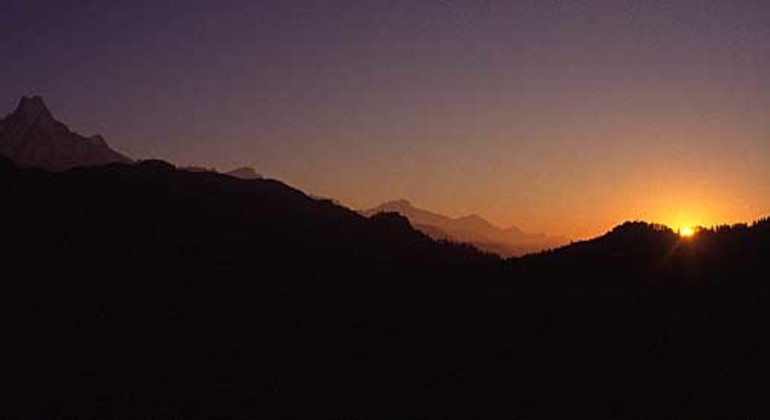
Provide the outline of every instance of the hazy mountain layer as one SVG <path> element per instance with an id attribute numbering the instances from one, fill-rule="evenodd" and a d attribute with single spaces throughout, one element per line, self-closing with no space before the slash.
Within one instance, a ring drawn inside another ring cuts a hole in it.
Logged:
<path id="1" fill-rule="evenodd" d="M 494 225 L 478 215 L 471 215 L 457 218 L 453 218 L 415 207 L 408 200 L 396 200 L 381 205 L 372 209 L 360 211 L 364 215 L 369 216 L 383 212 L 396 212 L 410 220 L 414 227 L 434 238 L 469 243 L 484 251 L 496 253 L 506 257 L 521 255 L 555 247 L 566 243 L 567 239 L 547 235 L 526 233 L 517 227 L 501 228 Z"/>

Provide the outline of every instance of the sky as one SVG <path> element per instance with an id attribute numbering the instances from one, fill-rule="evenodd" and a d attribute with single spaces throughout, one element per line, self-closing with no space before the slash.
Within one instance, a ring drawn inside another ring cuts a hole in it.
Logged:
<path id="1" fill-rule="evenodd" d="M 0 113 L 11 112 L 22 95 L 42 94 L 57 118 L 84 135 L 102 134 L 113 148 L 135 158 L 161 158 L 179 165 L 196 165 L 227 170 L 244 165 L 315 195 L 331 197 L 352 208 L 368 208 L 391 199 L 408 198 L 414 205 L 454 216 L 478 213 L 498 225 L 581 238 L 597 235 L 626 220 L 646 220 L 676 227 L 747 221 L 770 215 L 770 1 L 628 1 L 360 0 L 76 1 L 4 0 L 0 17 Z"/>

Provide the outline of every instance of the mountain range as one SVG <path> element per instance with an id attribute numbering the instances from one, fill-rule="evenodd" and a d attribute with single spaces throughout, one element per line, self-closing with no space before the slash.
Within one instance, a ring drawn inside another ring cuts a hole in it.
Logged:
<path id="1" fill-rule="evenodd" d="M 469 243 L 484 251 L 495 253 L 505 257 L 517 256 L 563 245 L 568 242 L 565 238 L 540 234 L 534 234 L 526 233 L 517 227 L 499 228 L 477 214 L 454 218 L 413 206 L 408 200 L 401 199 L 384 203 L 374 208 L 360 211 L 365 217 L 385 212 L 395 212 L 407 218 L 415 228 L 432 237 L 438 239 Z"/>
<path id="2" fill-rule="evenodd" d="M 600 237 L 521 257 L 502 259 L 469 245 L 434 239 L 417 229 L 398 209 L 455 233 L 526 235 L 517 229 L 498 229 L 478 216 L 456 219 L 414 210 L 407 202 L 381 209 L 367 217 L 327 199 L 318 199 L 277 180 L 245 179 L 208 170 L 184 170 L 160 159 L 81 166 L 63 171 L 39 170 L 43 161 L 13 160 L 0 155 L 0 218 L 3 222 L 3 280 L 0 284 L 0 329 L 3 334 L 0 384 L 6 391 L 0 415 L 11 418 L 426 418 L 753 418 L 767 406 L 763 384 L 770 372 L 770 343 L 764 336 L 770 317 L 770 218 L 748 224 L 702 229 L 686 239 L 664 226 L 637 221 L 623 223 Z M 19 137 L 37 147 L 39 139 L 83 139 L 61 129 L 49 131 L 38 127 Z M 4 127 L 35 126 L 17 115 L 3 120 Z"/>
<path id="3" fill-rule="evenodd" d="M 0 153 L 22 168 L 36 168 L 54 171 L 62 171 L 78 167 L 102 166 L 117 163 L 129 164 L 135 161 L 111 149 L 101 135 L 85 137 L 70 130 L 67 126 L 56 119 L 40 96 L 22 97 L 16 110 L 0 121 Z M 516 227 L 500 228 L 477 215 L 453 218 L 414 207 L 406 199 L 385 203 L 373 209 L 361 211 L 362 215 L 369 216 L 384 212 L 394 212 L 406 217 L 415 228 L 435 239 L 469 243 L 481 250 L 498 254 L 505 257 L 516 256 L 551 248 L 567 243 L 565 239 L 547 235 L 526 233 Z M 250 167 L 241 167 L 224 173 L 240 179 L 259 179 L 263 177 Z M 191 172 L 215 172 L 217 170 L 199 167 L 185 167 Z"/>
<path id="4" fill-rule="evenodd" d="M 86 137 L 70 130 L 68 126 L 56 119 L 40 96 L 24 96 L 20 101 L 15 111 L 0 120 L 0 153 L 12 161 L 19 167 L 45 169 L 53 171 L 62 171 L 78 167 L 102 166 L 117 163 L 131 164 L 134 160 L 112 149 L 101 135 Z M 242 179 L 257 179 L 262 177 L 252 167 L 240 167 L 224 173 Z M 185 169 L 195 172 L 217 172 L 213 169 L 192 166 Z"/>
<path id="5" fill-rule="evenodd" d="M 131 159 L 111 149 L 101 135 L 85 137 L 73 132 L 64 124 L 56 120 L 40 96 L 22 97 L 16 110 L 0 121 L 0 153 L 12 160 L 17 166 L 61 171 L 80 166 L 99 166 L 114 163 L 132 163 Z"/>
<path id="6" fill-rule="evenodd" d="M 3 281 L 0 285 L 0 323 L 4 340 L 1 386 L 9 390 L 2 411 L 12 417 L 119 418 L 158 412 L 170 417 L 262 418 L 279 411 L 288 418 L 329 417 L 340 412 L 363 418 L 398 417 L 399 412 L 422 412 L 440 418 L 525 414 L 525 418 L 558 418 L 577 412 L 610 418 L 619 410 L 650 419 L 663 410 L 683 418 L 752 413 L 765 402 L 765 394 L 747 395 L 745 385 L 766 378 L 766 356 L 770 348 L 762 333 L 770 318 L 767 256 L 770 252 L 770 221 L 703 231 L 686 240 L 666 228 L 639 222 L 626 223 L 600 237 L 542 253 L 504 261 L 466 246 L 434 240 L 414 229 L 406 218 L 391 212 L 366 217 L 326 200 L 318 200 L 273 179 L 246 180 L 212 172 L 190 172 L 156 160 L 53 172 L 18 168 L 9 160 L 0 157 L 0 214 L 4 221 Z"/>

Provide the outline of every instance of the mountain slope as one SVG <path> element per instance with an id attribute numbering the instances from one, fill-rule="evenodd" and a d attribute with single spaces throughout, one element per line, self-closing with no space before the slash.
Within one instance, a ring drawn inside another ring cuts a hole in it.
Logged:
<path id="1" fill-rule="evenodd" d="M 766 328 L 770 319 L 770 221 L 700 231 L 691 239 L 680 238 L 667 228 L 640 222 L 625 223 L 599 238 L 505 262 L 467 247 L 438 242 L 413 229 L 406 218 L 389 211 L 366 217 L 272 179 L 244 180 L 210 171 L 183 171 L 164 161 L 77 168 L 61 172 L 21 169 L 0 155 L 0 215 L 3 239 L 0 326 L 3 333 L 0 385 L 4 387 L 3 416 L 13 418 L 173 418 L 295 418 L 399 418 L 410 412 L 428 418 L 658 418 L 662 413 L 677 418 L 750 418 L 767 405 L 763 384 L 768 374 Z M 471 230 L 488 229 L 484 219 L 469 216 L 457 224 Z"/>
<path id="2" fill-rule="evenodd" d="M 9 158 L 20 167 L 31 167 L 59 171 L 79 166 L 98 166 L 113 163 L 132 163 L 130 159 L 111 149 L 101 136 L 84 137 L 69 130 L 67 126 L 56 120 L 46 106 L 42 98 L 36 96 L 22 98 L 16 110 L 0 121 L 0 153 Z"/>
<path id="3" fill-rule="evenodd" d="M 215 269 L 279 278 L 332 278 L 336 276 L 367 279 L 388 278 L 386 273 L 399 267 L 417 270 L 442 264 L 455 265 L 476 259 L 492 260 L 467 247 L 438 243 L 413 229 L 406 220 L 392 213 L 366 218 L 326 200 L 315 200 L 300 191 L 274 180 L 242 180 L 224 174 L 182 171 L 163 161 L 151 160 L 134 165 L 113 164 L 105 167 L 79 168 L 61 173 L 36 172 L 15 169 L 6 163 L 0 188 L 7 217 L 31 221 L 17 225 L 5 235 L 17 243 L 28 243 L 35 256 L 44 248 L 65 264 L 78 260 L 74 255 L 91 255 L 91 264 L 106 268 L 113 265 L 139 267 L 150 265 L 157 270 L 181 268 L 208 271 Z M 356 274 L 356 267 L 379 268 L 383 270 Z M 112 243 L 109 249 L 101 247 L 105 243 Z M 38 238 L 48 238 L 43 244 Z"/>
<path id="4" fill-rule="evenodd" d="M 181 171 L 162 160 L 56 172 L 22 170 L 0 156 L 0 190 L 4 248 L 4 281 L 0 283 L 0 317 L 4 340 L 1 382 L 9 391 L 2 411 L 11 417 L 134 418 L 154 412 L 166 417 L 268 418 L 277 411 L 291 418 L 328 417 L 396 418 L 403 412 L 427 413 L 436 418 L 496 417 L 559 418 L 579 412 L 615 419 L 618 411 L 646 418 L 673 411 L 683 418 L 752 412 L 749 384 L 766 377 L 769 346 L 763 333 L 770 318 L 767 256 L 770 252 L 770 222 L 700 233 L 687 242 L 659 226 L 628 223 L 601 237 L 551 251 L 503 262 L 465 247 L 439 243 L 414 230 L 405 218 L 389 212 L 366 218 L 326 200 L 318 200 L 275 180 L 243 180 L 217 173 Z M 767 396 L 758 387 L 754 400 L 764 405 Z"/>
<path id="5" fill-rule="evenodd" d="M 639 221 L 623 223 L 600 237 L 571 244 L 560 248 L 526 256 L 512 263 L 522 277 L 536 279 L 542 284 L 556 284 L 569 290 L 593 293 L 600 289 L 603 293 L 623 295 L 636 295 L 643 290 L 657 294 L 653 299 L 666 300 L 668 292 L 684 293 L 674 299 L 680 303 L 696 300 L 703 304 L 735 305 L 737 301 L 742 305 L 764 296 L 770 296 L 770 288 L 766 280 L 770 275 L 770 266 L 765 262 L 770 254 L 770 219 L 762 219 L 749 225 L 742 224 L 712 228 L 700 228 L 693 237 L 681 237 L 668 227 Z"/>
<path id="6" fill-rule="evenodd" d="M 529 234 L 514 226 L 505 229 L 497 227 L 478 215 L 471 215 L 457 218 L 453 218 L 415 207 L 408 200 L 395 200 L 381 205 L 372 209 L 360 211 L 364 215 L 369 216 L 382 212 L 394 212 L 403 215 L 418 229 L 434 238 L 469 243 L 485 251 L 499 254 L 506 257 L 520 255 L 558 246 L 567 242 L 562 238 L 536 234 Z"/>

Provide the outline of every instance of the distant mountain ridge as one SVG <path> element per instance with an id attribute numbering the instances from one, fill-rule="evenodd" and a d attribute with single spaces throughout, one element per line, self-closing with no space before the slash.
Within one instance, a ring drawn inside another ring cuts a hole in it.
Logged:
<path id="1" fill-rule="evenodd" d="M 529 234 L 514 226 L 506 228 L 498 227 L 476 214 L 455 218 L 450 217 L 413 206 L 408 200 L 401 199 L 388 202 L 374 208 L 360 211 L 364 216 L 371 216 L 378 213 L 391 212 L 398 213 L 405 217 L 413 224 L 415 228 L 436 239 L 444 239 L 469 243 L 484 251 L 496 253 L 506 257 L 517 256 L 550 248 L 565 244 L 567 239 L 540 234 Z"/>
<path id="2" fill-rule="evenodd" d="M 40 96 L 25 97 L 21 99 L 16 110 L 0 120 L 0 153 L 12 160 L 19 167 L 45 169 L 55 171 L 61 171 L 81 166 L 100 166 L 115 163 L 133 163 L 131 159 L 111 149 L 101 135 L 85 137 L 72 131 L 64 124 L 56 120 Z"/>
<path id="3" fill-rule="evenodd" d="M 227 175 L 246 180 L 262 179 L 262 175 L 258 174 L 255 169 L 251 167 L 240 167 L 225 173 Z"/>
<path id="4" fill-rule="evenodd" d="M 225 172 L 221 172 L 215 168 L 211 167 L 191 166 L 181 166 L 179 169 L 191 172 L 195 172 L 202 173 L 200 172 L 218 173 L 245 180 L 250 180 L 263 179 L 263 176 L 257 172 L 254 168 L 247 166 L 241 167 Z"/>

